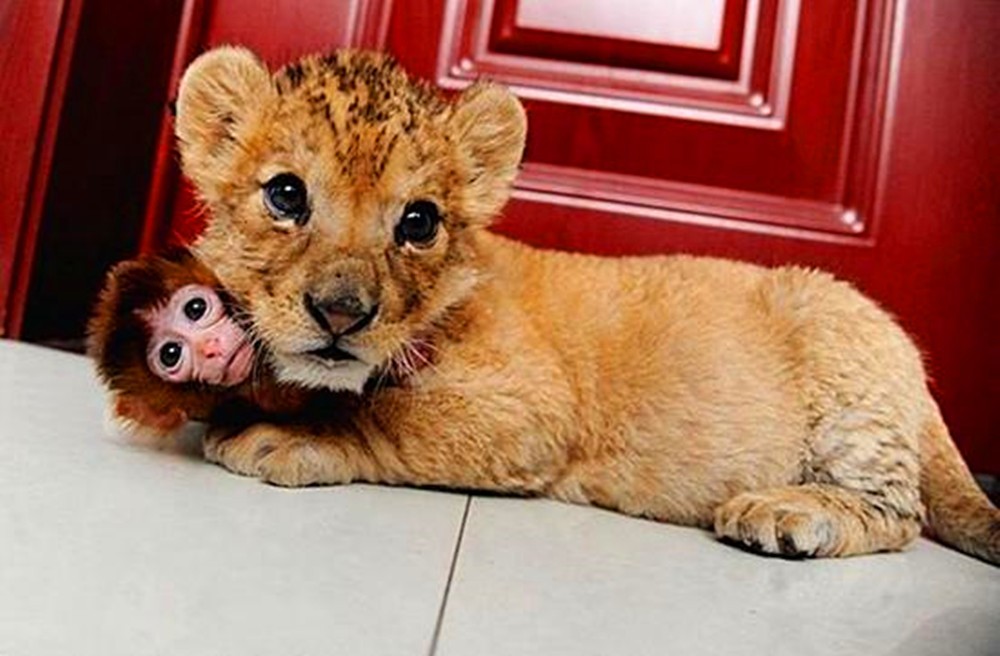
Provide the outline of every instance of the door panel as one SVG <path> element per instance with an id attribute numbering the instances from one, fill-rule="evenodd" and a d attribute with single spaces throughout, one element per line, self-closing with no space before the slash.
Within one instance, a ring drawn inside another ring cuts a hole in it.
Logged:
<path id="1" fill-rule="evenodd" d="M 615 0 L 582 0 L 578 2 L 558 0 L 495 0 L 492 5 L 484 5 L 479 13 L 490 21 L 485 47 L 472 45 L 478 60 L 501 54 L 511 54 L 565 62 L 612 66 L 636 80 L 643 77 L 628 70 L 696 75 L 733 81 L 739 77 L 746 0 L 727 2 L 723 0 L 632 0 L 626 12 Z M 466 30 L 476 30 L 474 7 L 457 5 L 455 19 L 465 21 Z M 466 38 L 475 34 L 467 32 L 455 36 Z M 586 75 L 587 69 L 582 66 L 578 72 Z M 475 66 L 473 59 L 463 66 Z M 553 80 L 563 82 L 558 74 Z"/>
<path id="2" fill-rule="evenodd" d="M 480 33 L 504 20 L 499 13 L 517 2 L 450 0 L 445 15 L 445 32 L 435 73 L 441 86 L 459 88 L 482 74 L 511 85 L 528 101 L 532 136 L 521 186 L 532 192 L 564 196 L 568 188 L 578 189 L 572 197 L 650 208 L 652 214 L 664 211 L 724 218 L 753 231 L 771 226 L 850 235 L 864 234 L 867 209 L 859 203 L 874 184 L 873 141 L 879 130 L 877 104 L 886 79 L 884 58 L 873 59 L 871 75 L 860 76 L 858 70 L 889 36 L 884 24 L 892 3 L 859 6 L 852 2 L 734 1 L 725 4 L 720 45 L 713 49 L 663 47 L 654 57 L 664 68 L 655 72 L 626 67 L 612 56 L 602 63 L 582 65 L 543 48 L 512 55 L 494 50 L 496 29 L 489 38 Z M 691 61 L 689 52 L 733 64 L 733 80 Z M 618 41 L 592 38 L 595 52 L 616 52 Z M 482 17 L 497 11 L 491 22 Z"/>

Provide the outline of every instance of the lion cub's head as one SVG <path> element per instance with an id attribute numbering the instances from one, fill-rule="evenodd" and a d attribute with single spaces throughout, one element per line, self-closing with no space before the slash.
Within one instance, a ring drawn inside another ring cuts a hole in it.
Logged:
<path id="1" fill-rule="evenodd" d="M 271 74 L 249 50 L 226 47 L 205 53 L 187 69 L 180 86 L 176 127 L 183 168 L 211 213 L 208 226 L 195 248 L 230 292 L 246 306 L 257 332 L 271 352 L 280 378 L 311 386 L 359 390 L 376 369 L 387 364 L 472 292 L 478 276 L 474 237 L 506 202 L 523 150 L 526 126 L 523 109 L 511 93 L 497 86 L 475 85 L 450 104 L 424 84 L 412 81 L 390 58 L 378 54 L 346 51 L 325 57 L 308 57 Z"/>

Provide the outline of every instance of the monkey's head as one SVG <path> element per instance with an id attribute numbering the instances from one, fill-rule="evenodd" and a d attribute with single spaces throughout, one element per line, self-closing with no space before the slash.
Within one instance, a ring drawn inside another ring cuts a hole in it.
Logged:
<path id="1" fill-rule="evenodd" d="M 253 351 L 245 335 L 228 315 L 214 275 L 187 251 L 178 250 L 161 257 L 148 256 L 120 263 L 109 272 L 88 327 L 88 351 L 112 397 L 112 410 L 116 417 L 160 433 L 172 432 L 190 419 L 205 419 L 225 396 L 225 387 L 238 384 L 248 377 Z"/>

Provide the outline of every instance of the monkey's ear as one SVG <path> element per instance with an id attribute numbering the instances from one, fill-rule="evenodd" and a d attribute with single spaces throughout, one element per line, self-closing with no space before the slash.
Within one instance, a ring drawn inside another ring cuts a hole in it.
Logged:
<path id="1" fill-rule="evenodd" d="M 195 184 L 210 203 L 217 185 L 226 171 L 226 166 L 239 144 L 250 131 L 266 107 L 276 96 L 269 71 L 254 54 L 244 48 L 224 46 L 206 52 L 189 65 L 180 82 L 176 107 L 175 133 L 178 138 L 184 172 Z"/>
<path id="2" fill-rule="evenodd" d="M 159 434 L 166 435 L 175 431 L 182 427 L 189 419 L 186 413 L 178 408 L 163 410 L 155 408 L 149 403 L 138 397 L 126 394 L 118 394 L 113 401 L 113 414 L 118 419 L 144 429 L 147 429 Z"/>
<path id="3" fill-rule="evenodd" d="M 449 120 L 449 128 L 456 138 L 460 152 L 467 168 L 462 172 L 465 176 L 464 213 L 471 220 L 480 224 L 488 223 L 507 201 L 520 163 L 526 140 L 527 122 L 524 109 L 514 94 L 503 87 L 487 83 L 476 83 L 459 96 Z"/>

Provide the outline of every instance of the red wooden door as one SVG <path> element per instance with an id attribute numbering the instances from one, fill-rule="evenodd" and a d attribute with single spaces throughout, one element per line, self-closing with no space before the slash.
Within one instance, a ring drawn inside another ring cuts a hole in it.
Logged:
<path id="1" fill-rule="evenodd" d="M 926 351 L 946 417 L 974 470 L 1000 473 L 1000 390 L 997 304 L 993 288 L 1000 279 L 1000 196 L 996 184 L 998 139 L 990 128 L 990 113 L 1000 106 L 993 45 L 1000 37 L 1000 3 L 942 0 L 466 0 L 322 2 L 221 0 L 194 2 L 177 67 L 206 46 L 224 42 L 245 42 L 276 64 L 308 51 L 349 44 L 392 50 L 412 72 L 458 90 L 482 75 L 510 85 L 526 103 L 530 126 L 526 160 L 513 199 L 496 229 L 538 245 L 611 254 L 683 251 L 740 258 L 771 264 L 797 263 L 827 268 L 849 279 L 896 313 Z M 170 230 L 186 238 L 198 230 L 183 192 L 176 203 L 169 134 L 164 130 L 160 174 L 153 190 L 147 246 L 162 241 Z"/>
<path id="2" fill-rule="evenodd" d="M 40 211 L 40 197 L 46 183 L 54 141 L 54 133 L 63 96 L 67 66 L 79 15 L 79 4 L 64 0 L 53 0 L 41 3 L 28 0 L 8 0 L 0 5 L 0 97 L 9 100 L 0 115 L 0 175 L 4 181 L 0 188 L 0 337 L 17 333 L 28 282 L 27 276 L 34 254 Z"/>

